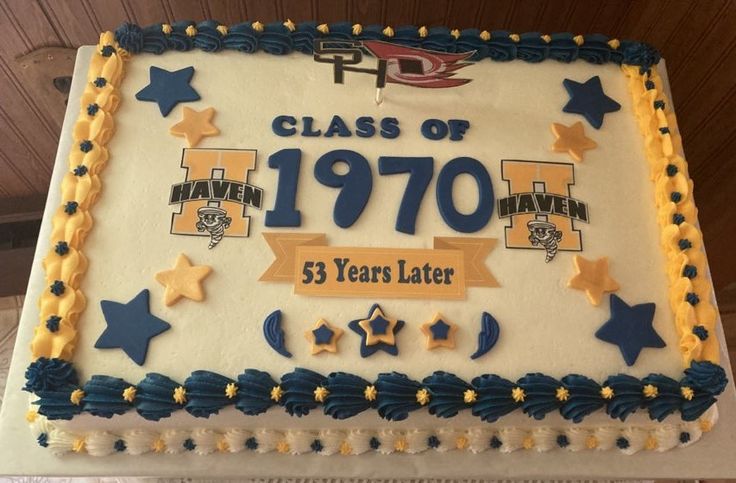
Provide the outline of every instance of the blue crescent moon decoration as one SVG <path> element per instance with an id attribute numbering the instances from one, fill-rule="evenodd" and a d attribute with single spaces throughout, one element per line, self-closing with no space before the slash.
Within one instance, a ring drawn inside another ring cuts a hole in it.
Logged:
<path id="1" fill-rule="evenodd" d="M 266 317 L 263 324 L 263 331 L 266 341 L 276 352 L 285 357 L 291 358 L 292 354 L 285 348 L 285 337 L 284 332 L 281 328 L 281 311 L 277 309 Z"/>
<path id="2" fill-rule="evenodd" d="M 481 322 L 481 330 L 478 336 L 478 349 L 471 355 L 471 359 L 476 359 L 482 356 L 491 350 L 497 342 L 500 334 L 500 327 L 496 319 L 490 314 L 486 312 L 483 312 Z"/>

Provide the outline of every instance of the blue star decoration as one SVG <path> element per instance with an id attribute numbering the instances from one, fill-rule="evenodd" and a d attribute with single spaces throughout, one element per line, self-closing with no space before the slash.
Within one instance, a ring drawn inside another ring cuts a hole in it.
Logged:
<path id="1" fill-rule="evenodd" d="M 655 348 L 662 348 L 667 346 L 652 326 L 655 310 L 655 303 L 647 303 L 630 306 L 615 294 L 610 294 L 611 317 L 595 334 L 598 339 L 618 346 L 627 365 L 632 366 L 636 361 L 642 349 L 646 347 Z"/>
<path id="2" fill-rule="evenodd" d="M 398 348 L 396 344 L 395 335 L 404 327 L 404 321 L 395 319 L 388 318 L 383 312 L 378 304 L 374 304 L 371 308 L 366 318 L 351 321 L 348 325 L 349 328 L 361 336 L 361 343 L 360 352 L 361 356 L 365 358 L 371 356 L 379 350 L 383 350 L 389 354 L 394 356 L 398 355 Z"/>
<path id="3" fill-rule="evenodd" d="M 102 312 L 107 323 L 107 327 L 95 343 L 95 348 L 101 349 L 112 348 L 121 348 L 137 365 L 143 365 L 146 358 L 149 343 L 151 338 L 162 333 L 170 328 L 170 324 L 151 314 L 149 310 L 149 291 L 145 288 L 126 304 L 105 300 L 101 301 Z"/>
<path id="4" fill-rule="evenodd" d="M 168 71 L 155 66 L 151 66 L 149 74 L 150 78 L 150 83 L 136 94 L 136 99 L 143 101 L 157 102 L 162 116 L 166 117 L 179 102 L 187 102 L 199 100 L 200 98 L 199 94 L 190 86 L 190 82 L 194 73 L 194 68 L 190 66 L 173 72 Z"/>
<path id="5" fill-rule="evenodd" d="M 599 76 L 594 76 L 583 83 L 579 83 L 569 79 L 564 79 L 562 83 L 570 96 L 570 100 L 563 108 L 563 112 L 579 114 L 583 115 L 586 119 L 594 128 L 598 129 L 602 126 L 604 114 L 617 111 L 622 107 L 616 101 L 605 95 Z"/>

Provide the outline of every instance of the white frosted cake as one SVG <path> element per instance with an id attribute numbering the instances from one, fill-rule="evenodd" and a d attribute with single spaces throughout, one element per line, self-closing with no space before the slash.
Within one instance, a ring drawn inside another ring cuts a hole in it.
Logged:
<path id="1" fill-rule="evenodd" d="M 47 289 L 41 298 L 26 378 L 33 438 L 56 454 L 266 452 L 358 455 L 444 451 L 662 451 L 690 446 L 717 421 L 716 398 L 727 385 L 715 335 L 716 312 L 681 139 L 657 67 L 659 54 L 645 44 L 603 37 L 350 25 L 244 23 L 228 27 L 210 22 L 124 26 L 103 35 L 92 57 L 80 109 L 63 184 L 61 206 L 45 215 L 53 224 L 44 263 Z"/>

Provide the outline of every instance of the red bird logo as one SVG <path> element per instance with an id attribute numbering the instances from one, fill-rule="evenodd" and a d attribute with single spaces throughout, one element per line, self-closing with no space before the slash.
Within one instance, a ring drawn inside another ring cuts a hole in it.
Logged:
<path id="1" fill-rule="evenodd" d="M 471 81 L 471 79 L 453 78 L 457 70 L 472 64 L 464 61 L 473 55 L 474 51 L 462 53 L 449 53 L 437 52 L 388 43 L 380 41 L 367 40 L 362 43 L 376 58 L 386 61 L 386 81 L 388 82 L 426 88 L 444 88 L 461 86 Z"/>

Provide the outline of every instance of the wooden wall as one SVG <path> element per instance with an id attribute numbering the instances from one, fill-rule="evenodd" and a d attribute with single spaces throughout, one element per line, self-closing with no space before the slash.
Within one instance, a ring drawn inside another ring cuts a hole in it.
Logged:
<path id="1" fill-rule="evenodd" d="M 0 187 L 0 204 L 6 198 L 37 203 L 46 194 L 63 113 L 63 105 L 36 94 L 33 78 L 19 66 L 18 57 L 44 46 L 74 47 L 95 43 L 100 31 L 114 28 L 124 20 L 141 24 L 188 19 L 197 21 L 213 17 L 228 25 L 245 19 L 266 22 L 289 18 L 296 22 L 311 19 L 327 22 L 346 20 L 367 24 L 447 26 L 460 28 L 475 27 L 490 30 L 591 33 L 598 32 L 617 37 L 643 40 L 658 47 L 667 61 L 674 97 L 692 176 L 696 183 L 696 196 L 715 283 L 720 288 L 736 280 L 736 185 L 736 1 L 721 0 L 292 0 L 0 0 Z"/>

